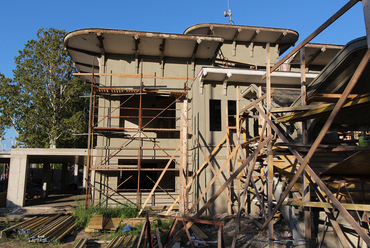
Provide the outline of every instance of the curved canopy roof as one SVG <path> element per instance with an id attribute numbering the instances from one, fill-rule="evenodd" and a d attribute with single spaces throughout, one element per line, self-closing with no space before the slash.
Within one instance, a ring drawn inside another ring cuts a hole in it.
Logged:
<path id="1" fill-rule="evenodd" d="M 202 35 L 211 35 L 224 37 L 225 41 L 232 41 L 252 43 L 265 43 L 278 44 L 280 48 L 280 54 L 282 54 L 288 49 L 295 44 L 299 36 L 297 32 L 289 29 L 271 28 L 265 27 L 261 27 L 238 25 L 207 23 L 206 23 L 197 24 L 190 27 L 185 30 L 183 34 Z"/>
<path id="2" fill-rule="evenodd" d="M 344 46 L 342 45 L 323 44 L 315 43 L 309 43 L 304 46 L 305 50 L 306 68 L 309 68 L 311 70 L 316 70 L 321 71 L 338 53 Z M 301 50 L 299 50 L 292 58 L 290 61 L 292 67 L 300 68 L 301 58 Z"/>
<path id="3" fill-rule="evenodd" d="M 224 39 L 220 37 L 194 35 L 174 34 L 122 30 L 93 28 L 91 29 L 84 29 L 73 31 L 67 34 L 64 40 L 64 45 L 75 64 L 79 72 L 83 72 L 92 73 L 93 56 L 99 57 L 103 54 L 113 54 L 167 57 L 213 59 Z M 99 73 L 98 61 L 94 62 L 94 73 Z M 83 76 L 87 82 L 91 81 L 91 76 Z"/>

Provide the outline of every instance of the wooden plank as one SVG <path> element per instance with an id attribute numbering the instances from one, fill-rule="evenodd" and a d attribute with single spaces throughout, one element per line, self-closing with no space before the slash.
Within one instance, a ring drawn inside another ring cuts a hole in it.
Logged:
<path id="1" fill-rule="evenodd" d="M 118 229 L 119 225 L 121 222 L 121 218 L 108 218 L 108 222 L 106 224 L 103 229 L 105 230 L 116 231 Z"/>
<path id="2" fill-rule="evenodd" d="M 269 112 L 272 113 L 277 113 L 292 112 L 309 111 L 307 110 L 317 109 L 319 105 L 307 105 L 305 106 L 301 106 L 289 107 L 285 107 L 275 108 L 269 109 Z M 325 107 L 323 106 L 328 106 L 331 104 L 322 104 L 324 105 L 320 105 L 320 106 Z"/>
<path id="3" fill-rule="evenodd" d="M 327 115 L 329 115 L 336 105 L 334 104 L 325 104 L 313 109 L 311 109 L 305 112 L 300 113 L 296 113 L 280 117 L 277 118 L 278 121 L 283 122 L 299 121 L 304 120 L 311 119 Z M 341 111 L 349 111 L 355 108 L 363 107 L 367 107 L 370 103 L 370 96 L 364 96 L 366 97 L 358 98 L 349 101 L 344 104 L 340 110 Z"/>
<path id="4" fill-rule="evenodd" d="M 142 230 L 138 240 L 137 248 L 140 248 L 141 241 L 144 233 L 146 229 L 146 227 L 148 223 L 149 220 L 147 219 L 145 219 L 145 222 L 144 222 Z"/>
<path id="5" fill-rule="evenodd" d="M 307 103 L 318 102 L 325 102 L 336 103 L 341 96 L 341 94 L 321 94 L 317 93 L 312 95 L 308 98 Z M 349 94 L 348 98 L 347 99 L 351 100 L 355 98 L 359 98 L 364 97 L 370 95 L 368 94 Z"/>
<path id="6" fill-rule="evenodd" d="M 294 201 L 283 201 L 282 205 L 297 206 L 311 207 L 318 208 L 326 208 L 330 209 L 335 208 L 337 207 L 332 203 L 322 202 L 312 202 Z M 370 211 L 370 205 L 366 204 L 357 204 L 345 203 L 341 203 L 341 204 L 345 209 L 349 210 L 366 211 Z"/>
<path id="7" fill-rule="evenodd" d="M 370 150 L 366 150 L 364 151 L 360 151 L 351 156 L 334 166 L 324 172 L 320 174 L 320 176 L 325 175 L 335 175 L 356 176 L 354 175 L 361 176 L 369 176 L 370 174 L 370 169 L 369 171 L 370 163 L 369 159 L 370 155 Z"/>
<path id="8" fill-rule="evenodd" d="M 123 241 L 122 241 L 120 246 L 117 247 L 121 247 L 125 248 L 129 246 L 127 245 L 132 241 L 130 240 L 134 237 L 131 235 L 129 236 L 123 237 Z"/>
<path id="9" fill-rule="evenodd" d="M 92 215 L 90 219 L 90 221 L 87 227 L 87 228 L 91 229 L 95 229 L 102 230 L 104 226 L 103 227 L 104 221 L 104 216 L 102 215 Z"/>
<path id="10" fill-rule="evenodd" d="M 133 236 L 133 237 L 129 243 L 127 244 L 126 248 L 130 248 L 134 247 L 137 237 L 138 236 Z"/>
<path id="11" fill-rule="evenodd" d="M 156 228 L 155 232 L 156 230 L 156 235 L 158 246 L 158 248 L 163 248 L 160 235 L 159 230 L 159 229 L 157 226 Z"/>
<path id="12" fill-rule="evenodd" d="M 189 228 L 191 229 L 198 240 L 207 240 L 208 238 L 209 237 L 195 225 L 193 225 Z"/>
<path id="13" fill-rule="evenodd" d="M 319 34 L 329 26 L 342 15 L 354 6 L 359 0 L 351 0 L 346 4 L 332 16 L 317 29 L 305 39 L 290 52 L 275 64 L 271 69 L 271 73 L 277 69 L 280 66 L 288 59 L 295 54 L 308 43 Z M 267 78 L 266 77 L 266 73 L 262 78 L 263 79 Z"/>

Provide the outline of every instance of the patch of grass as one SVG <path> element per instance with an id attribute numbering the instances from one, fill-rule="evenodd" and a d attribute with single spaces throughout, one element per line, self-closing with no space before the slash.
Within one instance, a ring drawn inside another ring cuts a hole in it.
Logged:
<path id="1" fill-rule="evenodd" d="M 89 222 L 92 215 L 102 215 L 106 217 L 115 218 L 127 219 L 136 217 L 140 210 L 140 207 L 136 206 L 137 205 L 129 204 L 121 205 L 114 207 L 93 206 L 89 206 L 87 209 L 84 202 L 78 202 L 74 215 L 76 218 L 76 228 L 83 228 L 87 226 Z"/>
<path id="2" fill-rule="evenodd" d="M 157 225 L 154 225 L 160 229 L 164 230 L 168 230 L 171 226 L 173 224 L 174 220 L 170 219 L 164 219 L 156 218 L 156 221 Z"/>

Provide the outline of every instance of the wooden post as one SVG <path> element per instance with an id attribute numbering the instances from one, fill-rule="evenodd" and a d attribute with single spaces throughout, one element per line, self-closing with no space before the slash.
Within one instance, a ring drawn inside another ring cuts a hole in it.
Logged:
<path id="1" fill-rule="evenodd" d="M 143 88 L 143 62 L 141 59 L 141 65 L 140 82 L 139 109 L 138 108 L 139 113 L 138 114 L 139 118 L 138 123 L 138 130 L 139 134 L 138 143 L 139 143 L 138 150 L 137 170 L 137 189 L 136 202 L 137 206 L 141 206 L 141 194 L 140 190 L 141 168 L 142 148 L 142 129 L 143 125 L 142 120 L 142 112 L 143 114 L 142 105 L 142 93 L 141 95 Z"/>
<path id="2" fill-rule="evenodd" d="M 181 216 L 184 216 L 185 214 L 184 201 L 184 190 L 183 192 L 184 186 L 183 188 L 184 182 L 184 175 L 182 169 L 183 171 L 183 159 L 184 155 L 183 154 L 183 150 L 181 146 L 180 153 L 180 157 L 179 184 L 179 212 Z M 183 145 L 183 134 L 182 136 L 183 128 L 183 114 L 182 116 L 183 108 L 183 104 L 181 107 L 180 130 L 181 130 L 180 139 L 180 143 L 182 147 Z"/>
<path id="3" fill-rule="evenodd" d="M 231 159 L 235 154 L 238 150 L 239 149 L 239 145 L 237 145 L 232 152 L 228 157 L 224 163 L 220 168 L 217 173 L 215 173 L 213 178 L 210 181 L 206 187 L 198 198 L 197 200 L 190 209 L 189 212 L 191 212 L 196 208 L 198 204 L 210 188 L 214 183 L 218 177 L 223 171 L 226 165 L 228 165 Z M 228 178 L 230 178 L 229 176 Z"/>
<path id="4" fill-rule="evenodd" d="M 180 169 L 180 184 L 179 193 L 180 197 L 179 206 L 179 212 L 183 217 L 185 214 L 185 188 L 186 182 L 185 177 L 186 173 L 185 173 L 187 166 L 187 118 L 186 120 L 187 114 L 187 102 L 188 101 L 184 100 L 181 110 L 181 119 L 180 117 L 181 123 L 181 148 Z"/>
<path id="5" fill-rule="evenodd" d="M 226 134 L 214 149 L 208 157 L 206 161 L 202 164 L 195 174 L 191 177 L 190 181 L 187 183 L 186 188 L 188 189 L 196 177 L 198 176 L 208 163 L 208 161 L 212 159 L 216 153 L 220 148 L 225 141 L 226 139 Z M 180 197 L 179 195 L 169 208 L 165 214 L 168 215 L 169 213 L 177 202 L 179 201 Z"/>
<path id="6" fill-rule="evenodd" d="M 356 84 L 358 80 L 367 66 L 370 58 L 370 49 L 368 49 L 345 89 L 341 97 L 338 101 L 323 127 L 305 158 L 303 159 L 295 149 L 289 148 L 296 157 L 301 165 L 299 169 L 290 182 L 286 189 L 281 198 L 277 203 L 273 211 L 264 224 L 262 229 L 264 229 L 268 223 L 272 220 L 273 216 L 276 212 L 280 206 L 283 200 L 288 194 L 299 177 L 300 174 L 306 169 L 313 179 L 327 195 L 333 203 L 359 235 L 361 236 L 368 246 L 370 246 L 370 238 L 348 212 L 341 204 L 311 168 L 307 166 L 309 161 L 324 137 L 329 128 L 337 114 L 340 110 L 344 104 L 353 88 Z M 272 122 L 271 123 L 266 116 L 265 120 L 269 121 L 269 125 L 277 129 L 274 129 L 276 133 L 280 133 L 280 138 L 282 138 L 284 142 L 289 142 L 281 133 Z M 258 110 L 259 108 L 254 102 L 253 106 Z"/>
<path id="7" fill-rule="evenodd" d="M 226 127 L 227 137 L 227 141 L 226 145 L 227 145 L 226 153 L 226 157 L 229 157 L 230 153 L 230 137 L 229 120 L 228 105 L 226 105 Z M 227 178 L 231 177 L 230 176 L 231 170 L 231 159 L 227 166 Z M 231 214 L 232 214 L 232 201 L 229 201 L 228 204 L 228 213 Z M 231 198 L 231 185 L 232 185 L 231 183 L 228 187 L 227 193 L 229 198 L 230 200 Z"/>
<path id="8" fill-rule="evenodd" d="M 236 121 L 237 139 L 239 145 L 240 143 L 241 130 L 240 123 L 240 118 L 239 111 L 240 107 L 239 90 L 239 84 L 236 88 L 236 100 L 237 98 L 236 107 L 237 111 L 236 112 Z M 237 179 L 237 196 L 238 208 L 238 212 L 240 209 L 240 179 Z M 241 159 L 242 147 L 240 147 L 240 152 L 239 150 L 237 158 Z M 235 163 L 233 168 L 232 169 L 233 172 L 238 166 Z M 246 212 L 249 213 L 249 209 L 250 211 L 249 207 Z M 239 166 L 239 162 L 235 162 L 238 164 Z M 249 202 L 248 203 L 249 205 Z"/>
<path id="9" fill-rule="evenodd" d="M 259 145 L 256 149 L 240 166 L 221 186 L 217 191 L 207 202 L 191 219 L 195 219 L 199 218 L 218 197 L 227 187 L 237 176 L 240 173 L 246 168 L 249 163 L 271 139 L 273 135 L 270 135 L 261 143 Z M 185 229 L 183 228 L 169 244 L 168 246 L 170 247 L 185 233 Z M 189 228 L 195 223 L 189 221 L 187 224 L 187 228 Z"/>
<path id="10" fill-rule="evenodd" d="M 287 60 L 292 57 L 292 55 L 299 51 L 299 50 L 313 39 L 324 30 L 329 26 L 341 16 L 355 5 L 359 0 L 351 0 L 346 4 L 332 16 L 324 23 L 298 45 L 278 62 L 272 69 L 271 67 L 271 72 L 275 71 L 275 70 Z M 262 76 L 262 79 L 265 79 L 266 75 L 266 74 Z"/>
<path id="11" fill-rule="evenodd" d="M 268 185 L 268 211 L 269 215 L 270 215 L 273 209 L 273 170 L 274 172 L 273 165 L 272 145 L 272 141 L 271 140 L 268 145 L 268 181 L 267 179 Z M 271 108 L 271 79 L 270 66 L 271 62 L 270 55 L 270 43 L 266 43 L 266 51 L 267 55 L 266 62 L 267 60 L 266 71 L 266 90 L 267 98 L 266 96 L 267 104 L 267 112 L 266 110 L 267 114 Z M 269 224 L 269 247 L 274 247 L 274 235 L 273 224 L 272 220 Z M 271 128 L 269 125 L 267 128 L 267 135 L 271 135 Z M 269 114 L 268 117 L 271 121 L 271 117 Z"/>
<path id="12" fill-rule="evenodd" d="M 370 48 L 370 1 L 368 0 L 362 0 L 363 8 L 365 23 L 367 39 L 368 48 Z"/>

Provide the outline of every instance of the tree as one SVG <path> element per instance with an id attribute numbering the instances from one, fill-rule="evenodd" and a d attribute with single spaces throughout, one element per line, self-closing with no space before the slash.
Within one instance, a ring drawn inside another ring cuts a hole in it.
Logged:
<path id="1" fill-rule="evenodd" d="M 12 80 L 8 78 L 7 78 L 2 74 L 0 72 L 0 137 L 2 138 L 9 127 L 13 126 L 14 116 L 14 108 L 18 108 L 16 107 L 16 103 L 14 100 L 14 96 L 17 95 L 18 90 L 16 86 L 12 84 Z"/>
<path id="2" fill-rule="evenodd" d="M 87 147 L 87 136 L 73 134 L 87 133 L 88 123 L 88 98 L 80 98 L 89 93 L 89 89 L 81 79 L 72 75 L 76 71 L 71 60 L 63 46 L 63 39 L 66 34 L 65 30 L 57 30 L 53 28 L 49 28 L 48 30 L 40 29 L 37 34 L 37 40 L 31 40 L 27 42 L 24 48 L 15 59 L 16 69 L 13 70 L 14 76 L 13 82 L 6 82 L 15 89 L 6 96 L 14 98 L 9 101 L 13 111 L 9 115 L 14 119 L 11 123 L 19 135 L 19 141 L 28 147 L 42 147 L 46 148 L 65 147 Z"/>

